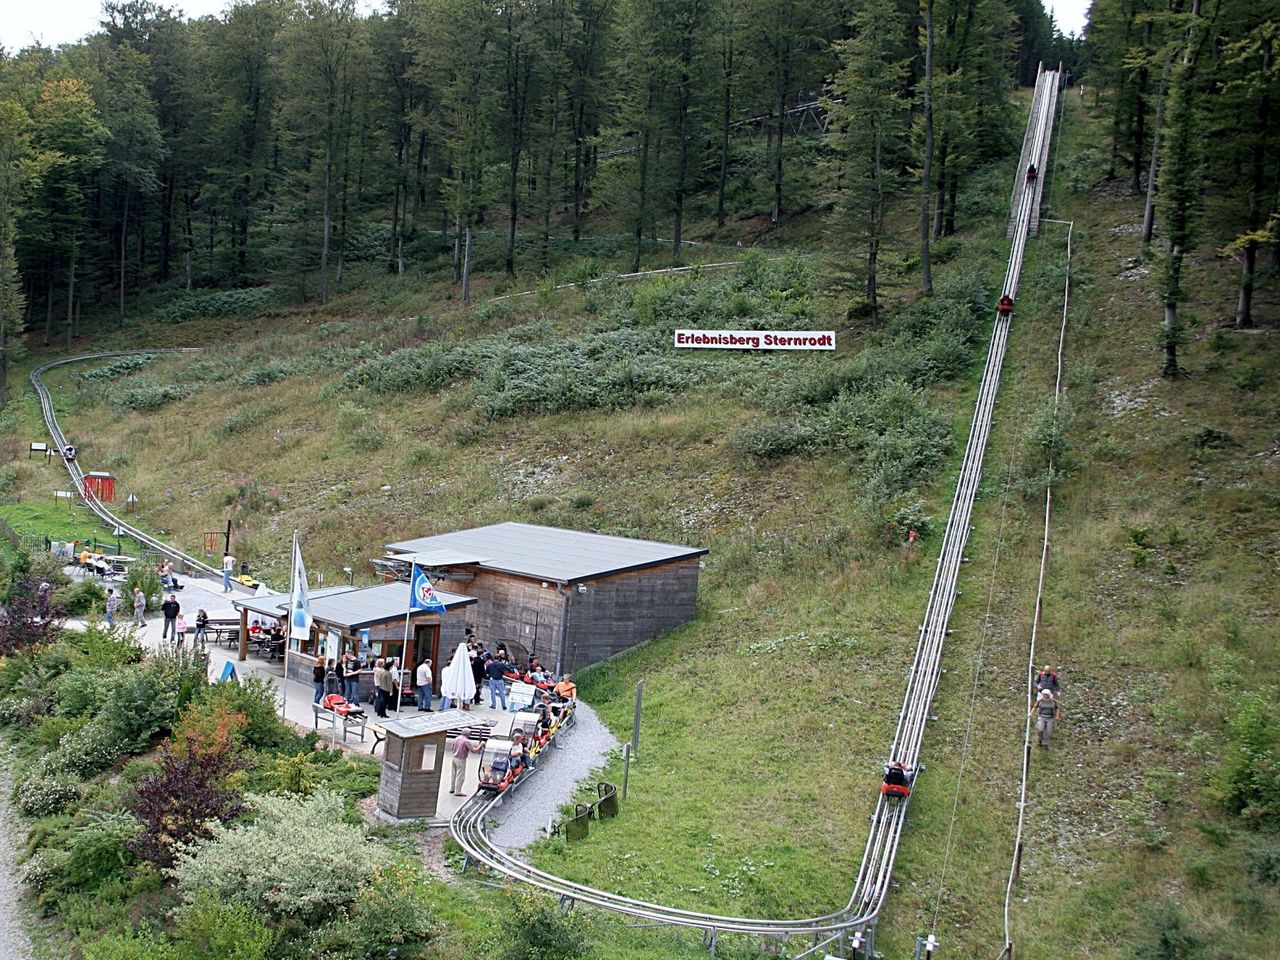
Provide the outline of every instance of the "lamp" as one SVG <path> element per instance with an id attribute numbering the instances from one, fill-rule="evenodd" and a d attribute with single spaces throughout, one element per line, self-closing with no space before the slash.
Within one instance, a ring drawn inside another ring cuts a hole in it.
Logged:
<path id="1" fill-rule="evenodd" d="M 343 572 L 348 575 L 349 581 L 349 585 L 353 586 L 354 576 L 354 572 L 352 566 L 344 566 L 342 569 Z"/>

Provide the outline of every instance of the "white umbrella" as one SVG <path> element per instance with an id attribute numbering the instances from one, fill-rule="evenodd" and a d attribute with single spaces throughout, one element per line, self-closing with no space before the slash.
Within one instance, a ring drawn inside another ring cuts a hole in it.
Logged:
<path id="1" fill-rule="evenodd" d="M 442 675 L 441 694 L 450 699 L 456 707 L 470 702 L 476 691 L 476 686 L 467 649 L 465 644 L 459 644 L 454 656 Z"/>

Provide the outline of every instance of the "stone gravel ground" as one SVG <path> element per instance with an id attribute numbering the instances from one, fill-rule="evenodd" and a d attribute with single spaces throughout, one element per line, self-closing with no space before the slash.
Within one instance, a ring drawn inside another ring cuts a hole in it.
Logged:
<path id="1" fill-rule="evenodd" d="M 573 799 L 579 783 L 605 764 L 610 751 L 618 747 L 619 742 L 586 703 L 579 702 L 572 727 L 557 735 L 556 744 L 539 755 L 535 774 L 527 780 L 492 813 L 499 824 L 488 832 L 495 844 L 511 849 L 521 848 L 543 837 L 549 820 L 553 817 L 558 819 L 561 808 Z"/>
<path id="2" fill-rule="evenodd" d="M 12 787 L 8 771 L 0 766 L 0 866 L 0 907 L 0 960 L 32 960 L 34 955 L 27 931 L 22 901 L 23 885 L 17 864 L 20 842 L 18 817 L 7 801 Z"/>

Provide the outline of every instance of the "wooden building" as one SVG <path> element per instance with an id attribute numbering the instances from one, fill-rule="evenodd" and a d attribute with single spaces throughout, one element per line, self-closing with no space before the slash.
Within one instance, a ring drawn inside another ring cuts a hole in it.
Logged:
<path id="1" fill-rule="evenodd" d="M 476 598 L 442 590 L 437 591 L 446 608 L 445 614 L 423 611 L 408 612 L 409 585 L 396 582 L 361 588 L 339 587 L 311 592 L 310 605 L 314 622 L 310 638 L 288 640 L 285 659 L 287 677 L 310 683 L 316 655 L 339 656 L 350 650 L 371 668 L 377 657 L 396 657 L 407 671 L 428 656 L 434 662 L 436 679 L 459 644 L 465 642 L 465 608 L 477 603 Z M 241 613 L 242 637 L 247 636 L 248 625 L 255 614 L 284 621 L 289 602 L 289 594 L 275 594 L 268 596 L 233 600 L 233 604 Z M 362 683 L 362 698 L 371 682 L 367 674 Z M 405 649 L 407 613 L 408 650 Z"/>
<path id="2" fill-rule="evenodd" d="M 488 646 L 504 640 L 520 645 L 525 655 L 537 655 L 543 665 L 560 673 L 588 666 L 694 619 L 698 576 L 706 549 L 520 523 L 509 522 L 388 544 L 385 565 L 406 568 L 411 561 L 427 569 L 434 583 L 448 591 L 461 591 L 478 601 L 466 611 L 467 623 Z"/>
<path id="3" fill-rule="evenodd" d="M 382 724 L 386 737 L 376 808 L 380 818 L 396 824 L 431 818 L 437 814 L 441 782 L 449 774 L 444 770 L 448 732 L 469 727 L 476 722 L 473 716 L 461 710 L 454 709 L 431 714 L 386 721 Z"/>

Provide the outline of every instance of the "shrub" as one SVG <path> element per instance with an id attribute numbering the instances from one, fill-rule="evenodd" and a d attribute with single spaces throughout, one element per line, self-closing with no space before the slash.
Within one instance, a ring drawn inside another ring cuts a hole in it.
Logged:
<path id="1" fill-rule="evenodd" d="M 342 797 L 327 791 L 318 791 L 309 798 L 246 795 L 246 803 L 257 816 L 252 822 L 233 825 L 211 824 L 211 837 L 186 847 L 171 872 L 185 901 L 194 902 L 202 891 L 226 901 L 235 901 L 279 918 L 313 919 L 349 904 L 378 868 L 389 862 L 390 852 L 368 843 L 365 826 L 345 823 Z"/>
<path id="2" fill-rule="evenodd" d="M 206 292 L 190 292 L 155 312 L 154 320 L 161 323 L 179 323 L 197 319 L 248 316 L 265 312 L 278 305 L 284 299 L 273 287 L 260 287 L 243 289 Z"/>
<path id="3" fill-rule="evenodd" d="M 181 908 L 176 914 L 175 944 L 178 960 L 264 960 L 275 941 L 275 933 L 250 907 L 235 903 L 221 903 L 209 896 L 198 896 L 195 901 Z M 396 923 L 400 923 L 401 917 L 396 916 Z"/>
<path id="4" fill-rule="evenodd" d="M 121 592 L 121 609 L 127 608 L 132 612 L 132 595 L 135 588 L 141 589 L 145 597 L 149 599 L 161 594 L 163 588 L 155 571 L 150 564 L 140 563 L 131 567 Z"/>
<path id="5" fill-rule="evenodd" d="M 77 717 L 94 713 L 104 695 L 104 684 L 107 679 L 97 667 L 83 667 L 73 669 L 60 677 L 57 683 L 56 696 L 56 712 L 61 717 Z"/>
<path id="6" fill-rule="evenodd" d="M 50 643 L 56 640 L 61 630 L 62 614 L 61 609 L 50 603 L 48 616 L 41 616 L 38 592 L 41 581 L 36 576 L 25 574 L 15 581 L 6 601 L 6 616 L 0 619 L 0 657 L 7 657 L 17 652 Z"/>
<path id="7" fill-rule="evenodd" d="M 239 683 L 224 683 L 210 684 L 203 689 L 189 710 L 212 714 L 220 709 L 243 717 L 244 723 L 235 727 L 232 732 L 237 744 L 256 750 L 275 750 L 296 747 L 301 739 L 292 729 L 280 719 L 276 688 L 270 681 L 259 677 L 247 677 Z"/>
<path id="8" fill-rule="evenodd" d="M 70 858 L 70 852 L 60 848 L 51 848 L 37 853 L 28 860 L 24 868 L 23 875 L 24 882 L 37 894 L 52 890 L 63 875 Z"/>
<path id="9" fill-rule="evenodd" d="M 281 360 L 273 360 L 253 367 L 249 367 L 236 376 L 234 382 L 241 386 L 259 386 L 268 385 L 288 377 L 294 373 L 293 366 L 290 362 Z"/>
<path id="10" fill-rule="evenodd" d="M 84 960 L 178 960 L 171 944 L 148 931 L 139 932 L 122 935 L 110 934 L 94 942 L 82 942 L 80 948 Z"/>
<path id="11" fill-rule="evenodd" d="M 104 365 L 81 374 L 81 380 L 86 381 L 113 381 L 138 371 L 152 362 L 156 358 L 151 354 L 140 354 L 120 357 Z"/>
<path id="12" fill-rule="evenodd" d="M 142 824 L 141 835 L 129 841 L 130 851 L 148 862 L 164 867 L 172 865 L 182 844 L 211 835 L 212 824 L 230 821 L 244 810 L 232 776 L 247 766 L 247 761 L 240 756 L 231 729 L 244 718 L 224 712 L 214 726 L 189 724 L 181 737 L 164 747 L 157 772 L 140 780 L 136 787 L 132 810 Z"/>
<path id="13" fill-rule="evenodd" d="M 118 723 L 105 715 L 97 715 L 76 730 L 65 735 L 61 740 L 57 750 L 46 757 L 46 764 L 50 770 L 64 771 L 84 779 L 110 767 L 121 754 L 123 745 Z"/>
<path id="14" fill-rule="evenodd" d="M 68 616 L 83 616 L 95 610 L 103 609 L 105 602 L 105 592 L 98 584 L 90 580 L 83 580 L 69 587 L 60 589 L 55 592 L 55 601 Z"/>
<path id="15" fill-rule="evenodd" d="M 88 813 L 86 821 L 73 830 L 68 849 L 69 857 L 55 886 L 62 891 L 90 890 L 115 877 L 124 875 L 136 859 L 127 846 L 141 831 L 141 823 L 129 813 L 114 811 Z"/>
<path id="16" fill-rule="evenodd" d="M 79 784 L 72 775 L 61 772 L 47 772 L 36 771 L 23 778 L 14 789 L 14 803 L 21 812 L 32 817 L 41 817 L 60 813 L 67 809 L 79 799 L 80 793 Z"/>
<path id="17" fill-rule="evenodd" d="M 1275 716 L 1273 706 L 1275 698 L 1273 693 L 1262 694 L 1254 692 L 1241 695 L 1228 722 L 1229 741 L 1220 776 L 1221 797 L 1225 806 L 1253 825 L 1274 826 L 1280 823 L 1280 721 Z"/>
<path id="18" fill-rule="evenodd" d="M 373 955 L 382 956 L 393 950 L 411 951 L 429 942 L 437 929 L 429 910 L 430 897 L 420 869 L 407 863 L 397 863 L 378 869 L 340 920 L 325 925 L 313 934 L 308 945 L 308 956 L 320 960 L 345 960 L 349 957 Z M 397 918 L 395 923 L 386 923 L 387 916 Z"/>
<path id="19" fill-rule="evenodd" d="M 155 410 L 177 401 L 184 400 L 192 394 L 192 388 L 184 384 L 169 383 L 136 387 L 116 394 L 115 404 L 120 410 L 140 412 Z"/>
<path id="20" fill-rule="evenodd" d="M 90 621 L 80 631 L 64 631 L 62 647 L 70 653 L 70 661 L 76 667 L 94 668 L 94 675 L 102 679 L 102 670 L 114 670 L 120 666 L 138 663 L 143 659 L 143 651 L 137 636 L 124 624 L 109 626 L 103 621 Z M 130 600 L 126 597 L 122 597 L 122 606 Z"/>
<path id="21" fill-rule="evenodd" d="M 509 921 L 504 924 L 505 943 L 499 956 L 500 960 L 578 960 L 588 955 L 589 947 L 583 915 L 577 912 L 563 913 L 549 900 L 529 894 L 522 894 L 513 898 L 514 902 Z"/>
<path id="22" fill-rule="evenodd" d="M 103 714 L 110 719 L 124 751 L 131 752 L 146 748 L 156 734 L 169 730 L 177 719 L 181 711 L 207 684 L 206 658 L 199 653 L 180 652 L 155 654 L 133 669 L 114 673 L 106 685 L 107 690 L 103 705 Z"/>

